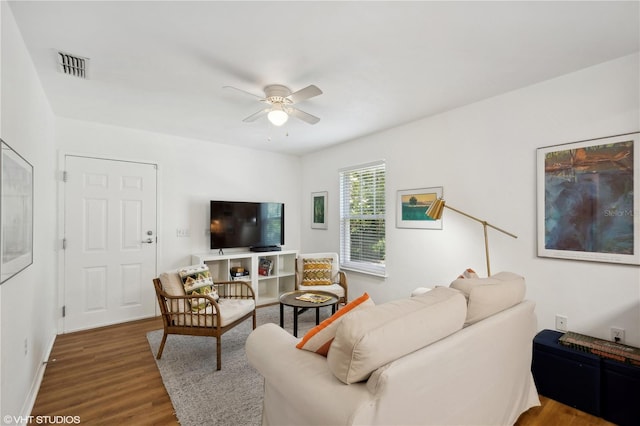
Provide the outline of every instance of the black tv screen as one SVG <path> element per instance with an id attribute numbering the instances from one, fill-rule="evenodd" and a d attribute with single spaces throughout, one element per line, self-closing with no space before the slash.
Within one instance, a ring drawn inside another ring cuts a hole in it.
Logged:
<path id="1" fill-rule="evenodd" d="M 284 245 L 284 203 L 276 203 L 245 202 L 223 201 L 210 201 L 210 210 L 211 249 L 236 248 L 245 247 L 258 248 Z"/>

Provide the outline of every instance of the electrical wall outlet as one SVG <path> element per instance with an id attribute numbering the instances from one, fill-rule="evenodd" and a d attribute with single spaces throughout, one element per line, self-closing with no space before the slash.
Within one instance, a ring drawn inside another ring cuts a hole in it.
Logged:
<path id="1" fill-rule="evenodd" d="M 625 337 L 625 331 L 623 328 L 615 327 L 611 327 L 610 330 L 611 335 L 611 339 L 613 342 L 620 343 L 624 343 Z"/>
<path id="2" fill-rule="evenodd" d="M 567 325 L 568 321 L 568 320 L 567 316 L 560 315 L 556 314 L 555 323 L 556 330 L 563 331 L 568 331 Z"/>

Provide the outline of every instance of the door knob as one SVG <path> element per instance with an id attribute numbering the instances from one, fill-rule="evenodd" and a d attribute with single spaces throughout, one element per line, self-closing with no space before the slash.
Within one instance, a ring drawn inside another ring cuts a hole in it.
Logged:
<path id="1" fill-rule="evenodd" d="M 153 243 L 153 239 L 151 238 L 146 239 L 148 240 L 143 240 L 142 243 L 151 244 Z"/>

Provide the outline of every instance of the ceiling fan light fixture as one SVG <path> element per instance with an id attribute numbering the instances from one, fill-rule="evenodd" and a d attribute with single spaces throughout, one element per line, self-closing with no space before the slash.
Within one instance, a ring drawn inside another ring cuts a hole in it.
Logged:
<path id="1" fill-rule="evenodd" d="M 285 123 L 287 122 L 288 118 L 289 118 L 287 113 L 283 110 L 274 108 L 269 112 L 267 116 L 269 120 L 273 125 L 277 126 L 281 126 Z"/>

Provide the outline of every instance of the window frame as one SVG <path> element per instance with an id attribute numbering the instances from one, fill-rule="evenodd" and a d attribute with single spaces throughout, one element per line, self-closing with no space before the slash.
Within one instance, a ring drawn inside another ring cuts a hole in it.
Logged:
<path id="1" fill-rule="evenodd" d="M 358 259 L 354 260 L 351 256 L 351 246 L 350 221 L 354 219 L 379 221 L 383 221 L 382 232 L 362 234 L 366 236 L 373 236 L 386 244 L 386 213 L 387 209 L 386 178 L 386 163 L 383 159 L 373 162 L 349 167 L 339 170 L 339 180 L 340 210 L 339 214 L 340 228 L 340 268 L 381 277 L 386 277 L 386 251 L 380 261 Z M 374 195 L 373 208 L 376 212 L 367 214 L 353 214 L 351 210 L 351 193 L 354 185 L 344 180 L 358 172 L 371 172 L 371 181 L 366 189 Z M 383 173 L 382 185 L 380 179 L 375 177 L 375 173 Z M 378 199 L 381 194 L 383 199 Z"/>

